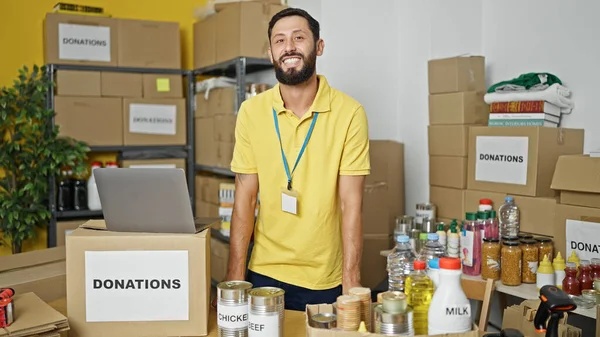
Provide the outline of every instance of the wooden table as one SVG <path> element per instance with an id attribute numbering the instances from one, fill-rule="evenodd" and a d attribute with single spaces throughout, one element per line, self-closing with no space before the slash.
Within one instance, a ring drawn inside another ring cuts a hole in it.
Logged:
<path id="1" fill-rule="evenodd" d="M 306 337 L 306 329 L 305 312 L 285 310 L 284 335 L 287 337 Z M 218 335 L 217 330 L 217 323 L 216 310 L 211 310 L 209 317 L 209 337 L 214 337 Z M 48 303 L 51 306 L 62 314 L 67 316 L 67 311 L 66 298 L 61 298 L 61 299 Z"/>

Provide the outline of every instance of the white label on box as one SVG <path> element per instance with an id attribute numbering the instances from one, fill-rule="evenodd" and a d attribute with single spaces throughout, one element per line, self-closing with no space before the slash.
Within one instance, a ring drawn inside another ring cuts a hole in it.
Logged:
<path id="1" fill-rule="evenodd" d="M 566 249 L 567 257 L 570 256 L 573 250 L 575 251 L 580 260 L 590 260 L 593 258 L 600 258 L 600 223 L 574 220 L 566 220 Z"/>
<path id="2" fill-rule="evenodd" d="M 223 328 L 230 329 L 242 329 L 248 327 L 248 308 L 249 308 L 247 304 L 233 305 L 227 305 L 217 304 L 218 326 Z"/>
<path id="3" fill-rule="evenodd" d="M 129 109 L 129 132 L 132 133 L 151 134 L 164 135 L 176 135 L 176 113 L 177 107 L 174 105 L 152 104 L 130 104 Z"/>
<path id="4" fill-rule="evenodd" d="M 481 181 L 522 185 L 526 185 L 527 183 L 529 137 L 489 136 L 477 136 L 476 141 L 476 150 L 475 181 Z"/>
<path id="5" fill-rule="evenodd" d="M 149 164 L 145 165 L 130 165 L 129 168 L 176 168 L 176 165 L 174 164 Z"/>
<path id="6" fill-rule="evenodd" d="M 106 62 L 111 62 L 111 50 L 110 27 L 82 25 L 62 23 L 58 24 L 58 59 L 65 60 L 93 61 Z"/>
<path id="7" fill-rule="evenodd" d="M 273 313 L 265 315 L 260 315 L 249 313 L 248 337 L 280 337 L 279 328 L 280 321 L 279 316 L 277 313 Z"/>
<path id="8" fill-rule="evenodd" d="M 153 321 L 184 321 L 189 319 L 189 286 L 188 253 L 187 249 L 179 251 L 85 251 L 85 284 L 86 322 L 130 322 Z"/>

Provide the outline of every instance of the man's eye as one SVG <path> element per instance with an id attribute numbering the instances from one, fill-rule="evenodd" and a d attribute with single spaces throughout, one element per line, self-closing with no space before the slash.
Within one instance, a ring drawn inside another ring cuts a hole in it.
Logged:
<path id="1" fill-rule="evenodd" d="M 297 36 L 296 38 L 297 40 L 301 40 L 304 38 L 300 36 Z"/>

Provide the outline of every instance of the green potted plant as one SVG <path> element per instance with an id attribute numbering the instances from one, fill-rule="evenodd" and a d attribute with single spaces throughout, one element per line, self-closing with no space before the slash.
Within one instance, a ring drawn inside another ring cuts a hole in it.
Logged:
<path id="1" fill-rule="evenodd" d="M 37 227 L 45 228 L 51 218 L 49 207 L 49 177 L 58 177 L 62 167 L 70 166 L 75 174 L 80 174 L 86 171 L 85 159 L 89 148 L 83 143 L 68 137 L 59 137 L 59 128 L 52 123 L 55 112 L 47 107 L 47 98 L 49 93 L 53 93 L 53 84 L 49 79 L 46 67 L 33 66 L 32 71 L 25 65 L 11 87 L 1 87 L 0 92 L 0 231 L 5 245 L 11 244 L 13 254 L 20 253 L 23 242 L 35 236 Z"/>

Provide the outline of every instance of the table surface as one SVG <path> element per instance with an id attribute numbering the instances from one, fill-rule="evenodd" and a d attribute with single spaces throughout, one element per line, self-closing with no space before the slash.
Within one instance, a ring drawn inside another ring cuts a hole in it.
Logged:
<path id="1" fill-rule="evenodd" d="M 305 312 L 285 310 L 284 335 L 287 337 L 306 337 L 306 329 Z M 209 333 L 207 336 L 213 337 L 218 336 L 217 329 L 217 323 L 216 310 L 211 310 L 209 317 Z M 66 298 L 62 298 L 55 301 L 49 302 L 48 304 L 65 316 L 67 316 L 67 311 Z"/>

